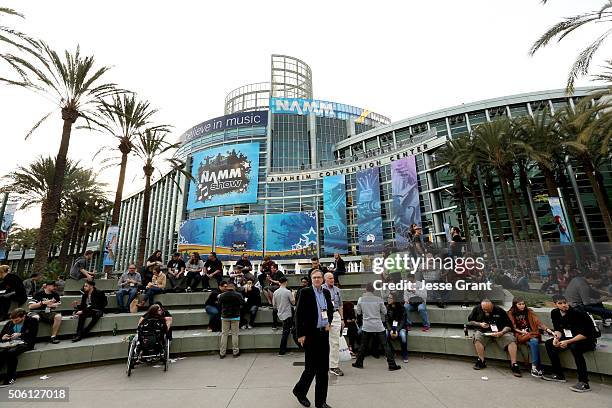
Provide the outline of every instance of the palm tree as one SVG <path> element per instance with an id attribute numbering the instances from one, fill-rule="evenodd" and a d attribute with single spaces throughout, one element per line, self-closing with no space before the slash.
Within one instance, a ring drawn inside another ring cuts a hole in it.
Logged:
<path id="1" fill-rule="evenodd" d="M 101 118 L 101 130 L 111 135 L 117 139 L 118 146 L 114 148 L 106 146 L 101 149 L 98 153 L 106 150 L 119 151 L 121 155 L 119 165 L 120 169 L 112 212 L 111 225 L 118 225 L 128 157 L 132 150 L 137 133 L 150 125 L 152 118 L 157 111 L 156 109 L 151 109 L 149 101 L 138 100 L 135 94 L 131 93 L 127 93 L 123 95 L 115 95 L 110 103 L 103 101 L 99 114 Z M 113 161 L 114 157 L 103 160 L 103 163 L 107 164 L 105 168 L 118 164 Z M 166 125 L 159 125 L 148 129 L 168 130 Z"/>
<path id="2" fill-rule="evenodd" d="M 609 133 L 602 133 L 601 125 L 597 120 L 597 113 L 601 111 L 605 104 L 598 104 L 592 105 L 592 100 L 588 99 L 576 105 L 575 110 L 568 108 L 561 110 L 557 118 L 557 124 L 564 140 L 562 144 L 581 164 L 591 184 L 606 230 L 609 242 L 612 242 L 612 223 L 604 190 L 599 181 L 598 169 L 602 162 L 609 159 Z"/>
<path id="3" fill-rule="evenodd" d="M 148 227 L 148 220 L 150 203 L 151 187 L 151 179 L 161 159 L 165 155 L 179 147 L 179 143 L 172 144 L 166 141 L 168 130 L 148 129 L 138 134 L 133 149 L 135 155 L 141 159 L 144 163 L 143 170 L 145 177 L 145 187 L 143 193 L 143 199 L 140 228 L 138 250 L 136 262 L 137 267 L 142 267 L 144 260 L 147 241 Z M 167 162 L 173 169 L 180 172 L 188 178 L 192 177 L 183 169 L 184 163 L 175 158 L 164 158 L 163 161 Z"/>
<path id="4" fill-rule="evenodd" d="M 96 123 L 95 113 L 104 97 L 115 95 L 119 92 L 114 83 L 101 83 L 102 78 L 110 68 L 106 66 L 96 69 L 93 56 L 82 57 L 79 46 L 74 53 L 66 51 L 63 58 L 45 43 L 40 41 L 40 53 L 29 59 L 18 56 L 8 55 L 6 60 L 23 71 L 25 78 L 21 81 L 13 81 L 0 77 L 1 81 L 45 94 L 57 103 L 61 110 L 63 125 L 62 136 L 56 160 L 55 175 L 47 200 L 42 205 L 40 231 L 32 270 L 44 272 L 47 262 L 47 255 L 55 225 L 58 219 L 60 202 L 63 188 L 68 149 L 73 125 L 79 117 L 89 122 Z M 35 124 L 26 137 L 33 133 L 53 112 L 45 115 Z"/>
<path id="5" fill-rule="evenodd" d="M 530 55 L 534 55 L 537 51 L 546 46 L 555 39 L 559 42 L 576 30 L 586 25 L 595 26 L 601 26 L 603 24 L 605 31 L 580 52 L 572 66 L 567 81 L 567 89 L 569 93 L 573 92 L 574 84 L 576 78 L 587 74 L 593 57 L 598 50 L 612 31 L 612 27 L 608 27 L 612 24 L 612 0 L 605 0 L 599 10 L 588 12 L 565 18 L 561 21 L 551 27 L 531 46 Z M 547 0 L 542 0 L 542 3 L 547 3 Z"/>
<path id="6" fill-rule="evenodd" d="M 24 18 L 24 16 L 18 12 L 12 9 L 4 7 L 0 7 L 0 61 L 3 61 L 10 65 L 20 76 L 23 81 L 26 77 L 26 73 L 20 66 L 13 63 L 10 57 L 12 49 L 18 52 L 25 52 L 34 55 L 39 51 L 39 46 L 38 42 L 27 35 L 6 25 L 2 20 L 3 17 L 13 17 Z"/>
<path id="7" fill-rule="evenodd" d="M 494 169 L 500 181 L 503 195 L 512 231 L 513 238 L 515 242 L 519 242 L 519 234 L 514 213 L 514 207 L 509 190 L 509 183 L 513 181 L 512 165 L 515 159 L 515 146 L 514 142 L 511 138 L 511 128 L 509 120 L 506 118 L 480 124 L 473 129 L 474 144 L 475 148 L 473 153 L 475 162 L 481 163 Z"/>
<path id="8" fill-rule="evenodd" d="M 24 263 L 26 251 L 35 247 L 36 242 L 38 235 L 39 230 L 35 228 L 27 228 L 15 227 L 11 233 L 10 238 L 10 247 L 18 246 L 21 251 L 21 257 L 17 269 L 17 274 L 22 276 L 24 269 Z"/>
<path id="9" fill-rule="evenodd" d="M 464 232 L 466 241 L 470 242 L 469 225 L 464 193 L 465 188 L 463 179 L 465 165 L 464 158 L 468 142 L 466 138 L 459 137 L 449 141 L 441 148 L 436 153 L 435 166 L 447 164 L 449 170 L 454 177 L 455 185 L 455 191 L 457 199 L 459 203 L 462 228 Z"/>

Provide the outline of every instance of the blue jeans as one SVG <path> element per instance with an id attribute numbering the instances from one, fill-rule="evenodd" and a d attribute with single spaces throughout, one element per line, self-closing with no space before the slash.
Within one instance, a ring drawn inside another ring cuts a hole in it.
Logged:
<path id="1" fill-rule="evenodd" d="M 541 362 L 539 350 L 539 339 L 537 338 L 531 338 L 527 343 L 530 349 L 531 355 L 531 360 L 533 366 L 534 364 L 539 371 L 541 368 Z"/>
<path id="2" fill-rule="evenodd" d="M 205 308 L 206 312 L 209 316 L 209 327 L 214 331 L 220 331 L 221 327 L 220 312 L 218 308 L 214 306 L 208 305 Z"/>
<path id="3" fill-rule="evenodd" d="M 130 288 L 122 288 L 117 291 L 116 295 L 118 307 L 120 311 L 124 311 L 128 309 L 131 303 L 137 294 L 137 287 L 132 287 Z M 124 302 L 124 297 L 127 293 L 128 297 L 127 308 Z"/>
<path id="4" fill-rule="evenodd" d="M 398 334 L 399 334 L 401 349 L 402 358 L 406 360 L 408 356 L 407 345 L 407 333 L 406 329 L 401 329 Z M 391 343 L 390 331 L 388 329 L 386 332 L 387 340 L 389 343 L 389 347 L 393 348 L 392 344 Z"/>
<path id="5" fill-rule="evenodd" d="M 155 295 L 163 292 L 163 289 L 156 287 L 152 287 L 148 289 L 147 290 L 145 296 L 145 302 L 147 302 L 148 300 L 149 305 L 152 305 L 154 301 L 154 297 Z"/>
<path id="6" fill-rule="evenodd" d="M 422 323 L 424 327 L 430 327 L 430 323 L 428 317 L 428 315 L 425 303 L 422 303 L 417 306 L 414 306 L 406 302 L 405 306 L 406 314 L 408 314 L 408 312 L 418 311 L 422 320 Z M 407 324 L 412 326 L 412 322 L 407 319 Z"/>

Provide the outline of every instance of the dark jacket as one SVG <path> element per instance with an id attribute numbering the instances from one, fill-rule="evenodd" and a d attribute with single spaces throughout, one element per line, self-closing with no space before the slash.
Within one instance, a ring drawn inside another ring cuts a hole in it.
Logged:
<path id="1" fill-rule="evenodd" d="M 334 261 L 335 266 L 335 270 L 338 275 L 342 275 L 346 273 L 346 269 L 345 262 L 342 258 L 338 258 L 340 259 Z"/>
<path id="2" fill-rule="evenodd" d="M 38 326 L 38 320 L 31 317 L 27 316 L 23 322 L 23 326 L 21 330 L 21 334 L 20 338 L 28 347 L 33 348 L 37 338 Z M 14 333 L 14 324 L 12 321 L 8 321 L 5 325 L 0 334 L 0 338 L 7 334 L 10 335 Z"/>
<path id="3" fill-rule="evenodd" d="M 551 319 L 553 323 L 554 330 L 564 334 L 564 329 L 571 330 L 573 336 L 580 334 L 584 335 L 589 341 L 596 342 L 596 337 L 595 328 L 593 322 L 587 313 L 576 309 L 571 306 L 565 316 L 562 316 L 560 310 L 556 308 L 551 311 Z"/>
<path id="4" fill-rule="evenodd" d="M 243 289 L 242 287 L 239 293 L 241 293 L 243 297 L 247 299 L 246 302 L 246 306 L 249 308 L 253 306 L 257 306 L 260 307 L 262 303 L 261 298 L 261 292 L 257 287 L 253 286 L 252 286 L 250 291 L 247 293 L 243 286 Z"/>
<path id="5" fill-rule="evenodd" d="M 318 317 L 319 310 L 313 287 L 309 287 L 301 289 L 296 311 L 296 327 L 297 337 L 308 336 L 312 336 L 317 331 Z M 327 308 L 328 321 L 331 326 L 333 315 L 334 310 L 329 291 L 327 289 L 322 290 L 326 300 Z"/>
<path id="6" fill-rule="evenodd" d="M 210 293 L 204 305 L 205 307 L 208 306 L 218 307 L 218 298 L 219 296 L 222 292 L 218 289 L 213 289 Z"/>
<path id="7" fill-rule="evenodd" d="M 107 305 L 107 298 L 103 292 L 94 287 L 94 288 L 91 294 L 91 303 L 89 308 L 91 309 L 103 311 Z M 77 307 L 78 310 L 83 310 L 87 309 L 87 294 L 84 293 L 82 296 L 81 303 Z"/>
<path id="8" fill-rule="evenodd" d="M 244 303 L 244 299 L 242 295 L 234 290 L 229 290 L 219 295 L 218 300 L 219 305 L 221 309 L 220 313 L 222 318 L 235 318 L 240 317 L 241 313 L 241 308 Z"/>
<path id="9" fill-rule="evenodd" d="M 397 321 L 398 323 L 396 328 L 398 331 L 405 328 L 406 320 L 406 312 L 403 304 L 398 302 L 394 302 L 393 305 L 387 305 L 386 323 L 385 326 L 390 332 L 394 321 Z"/>
<path id="10" fill-rule="evenodd" d="M 20 305 L 24 303 L 27 299 L 26 291 L 22 280 L 16 275 L 12 273 L 8 273 L 0 283 L 0 290 L 6 290 L 6 294 L 14 293 L 12 299 Z"/>

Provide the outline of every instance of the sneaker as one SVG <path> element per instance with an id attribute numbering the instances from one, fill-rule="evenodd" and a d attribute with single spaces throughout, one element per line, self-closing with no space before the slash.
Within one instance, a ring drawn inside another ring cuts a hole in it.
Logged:
<path id="1" fill-rule="evenodd" d="M 233 356 L 235 358 L 236 358 L 240 356 L 240 352 L 236 352 L 238 353 L 234 353 Z"/>
<path id="2" fill-rule="evenodd" d="M 220 354 L 219 357 L 221 359 L 223 359 L 227 356 L 224 354 Z"/>
<path id="3" fill-rule="evenodd" d="M 278 327 L 272 327 L 273 332 L 274 331 L 277 331 L 278 329 Z"/>
<path id="4" fill-rule="evenodd" d="M 245 325 L 241 326 L 240 327 L 241 330 L 246 330 L 247 328 L 247 326 Z"/>
<path id="5" fill-rule="evenodd" d="M 186 293 L 188 293 L 192 292 L 192 289 L 189 287 L 188 286 L 185 290 Z"/>
<path id="6" fill-rule="evenodd" d="M 388 367 L 389 372 L 390 371 L 394 371 L 402 369 L 400 368 L 402 367 L 396 364 L 393 365 Z"/>
<path id="7" fill-rule="evenodd" d="M 407 358 L 403 358 L 403 362 L 406 363 L 408 363 L 408 358 L 406 357 Z"/>
<path id="8" fill-rule="evenodd" d="M 520 371 L 520 367 L 517 363 L 513 363 L 515 364 L 512 364 L 511 369 L 512 372 L 515 377 L 522 377 L 521 370 Z"/>
<path id="9" fill-rule="evenodd" d="M 609 318 L 604 320 L 603 325 L 604 327 L 609 328 L 612 324 L 612 319 Z"/>
<path id="10" fill-rule="evenodd" d="M 8 378 L 3 381 L 3 382 L 0 386 L 1 387 L 8 387 L 14 384 L 15 384 L 16 380 L 15 378 L 8 379 Z"/>
<path id="11" fill-rule="evenodd" d="M 53 335 L 50 339 L 49 343 L 54 344 L 58 344 L 61 342 L 54 336 Z"/>
<path id="12" fill-rule="evenodd" d="M 532 368 L 531 372 L 531 376 L 535 377 L 536 378 L 541 378 L 543 375 L 542 371 L 535 368 Z"/>
<path id="13" fill-rule="evenodd" d="M 543 380 L 557 382 L 565 383 L 566 381 L 565 377 L 560 375 L 554 374 L 551 374 L 547 375 L 543 375 L 542 378 Z"/>
<path id="14" fill-rule="evenodd" d="M 480 370 L 486 368 L 486 363 L 479 358 L 478 357 L 473 367 L 474 370 Z"/>
<path id="15" fill-rule="evenodd" d="M 78 342 L 82 340 L 82 337 L 77 335 L 78 336 L 75 336 L 72 340 L 72 342 Z"/>
<path id="16" fill-rule="evenodd" d="M 352 367 L 356 368 L 363 369 L 363 364 L 359 364 L 356 362 L 354 363 L 352 363 Z"/>
<path id="17" fill-rule="evenodd" d="M 423 326 L 421 330 L 423 332 L 428 332 L 430 329 L 431 328 L 427 326 Z"/>
<path id="18" fill-rule="evenodd" d="M 572 391 L 581 393 L 591 391 L 589 384 L 584 382 L 578 382 L 578 383 L 570 387 L 569 387 Z"/>
<path id="19" fill-rule="evenodd" d="M 333 374 L 337 376 L 344 376 L 344 375 L 343 371 L 339 368 L 332 368 L 328 371 Z"/>
<path id="20" fill-rule="evenodd" d="M 253 326 L 249 325 L 245 326 L 248 328 L 246 329 L 253 329 Z"/>

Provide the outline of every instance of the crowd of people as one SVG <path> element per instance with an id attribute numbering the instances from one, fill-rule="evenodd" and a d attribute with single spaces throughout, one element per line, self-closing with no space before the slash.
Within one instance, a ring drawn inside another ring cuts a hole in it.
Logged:
<path id="1" fill-rule="evenodd" d="M 366 356 L 377 357 L 384 354 L 391 372 L 402 368 L 396 363 L 394 344 L 399 343 L 402 361 L 408 363 L 408 337 L 413 325 L 409 317 L 413 311 L 421 316 L 421 330 L 427 332 L 430 328 L 427 306 L 428 292 L 422 289 L 407 289 L 376 296 L 373 284 L 368 282 L 365 292 L 356 303 L 343 300 L 338 281 L 346 271 L 341 255 L 335 253 L 333 265 L 325 266 L 314 256 L 307 276 L 302 277 L 299 288 L 290 290 L 286 274 L 267 256 L 256 270 L 246 254 L 237 261 L 227 276 L 223 275 L 223 264 L 212 251 L 203 261 L 197 252 L 191 253 L 187 262 L 176 252 L 164 267 L 160 251 L 155 251 L 139 272 L 133 263 L 118 277 L 116 295 L 119 314 L 147 309 L 139 324 L 151 318 L 163 320 L 168 338 L 172 338 L 172 315 L 154 296 L 166 292 L 210 291 L 202 308 L 209 317 L 208 331 L 220 333 L 219 357 L 226 358 L 228 335 L 232 336 L 232 355 L 238 358 L 240 330 L 250 330 L 255 326 L 263 298 L 272 308 L 273 330 L 282 329 L 278 355 L 286 355 L 289 337 L 306 352 L 306 369 L 293 391 L 300 402 L 305 403 L 305 392 L 316 377 L 318 401 L 325 403 L 327 375 L 344 376 L 340 363 L 340 349 L 345 346 L 354 360 L 353 367 L 363 369 Z M 473 341 L 477 359 L 473 369 L 486 369 L 486 351 L 493 343 L 509 353 L 512 375 L 522 376 L 517 359 L 518 346 L 523 344 L 529 347 L 532 365 L 530 375 L 550 381 L 565 382 L 558 354 L 569 349 L 575 358 L 579 382 L 570 388 L 578 393 L 590 390 L 584 353 L 595 349 L 597 329 L 588 313 L 600 315 L 608 326 L 612 315 L 597 296 L 608 283 L 603 275 L 575 273 L 572 267 L 559 262 L 554 268 L 555 284 L 564 281 L 562 296 L 554 290 L 555 309 L 551 312 L 552 328 L 546 327 L 520 297 L 516 297 L 508 312 L 485 299 L 470 312 L 466 328 L 474 328 Z M 1 295 L 0 299 L 0 317 L 10 317 L 0 337 L 11 345 L 0 350 L 7 367 L 6 385 L 14 383 L 18 355 L 33 348 L 36 341 L 39 322 L 51 325 L 50 343 L 57 344 L 63 316 L 56 310 L 61 303 L 60 285 L 55 281 L 44 281 L 41 275 L 35 273 L 23 282 L 5 266 L 0 266 Z M 69 277 L 84 279 L 81 300 L 72 302 L 77 328 L 72 341 L 77 342 L 87 336 L 107 310 L 107 298 L 104 292 L 97 289 L 93 274 L 86 269 L 92 254 L 88 251 L 74 262 Z M 551 336 L 544 344 L 554 371 L 548 375 L 544 375 L 539 352 L 543 332 Z M 428 271 L 409 276 L 412 281 L 442 279 Z M 398 280 L 392 269 L 381 277 L 390 280 Z M 26 308 L 18 308 L 7 314 L 12 303 L 27 304 Z M 211 279 L 217 282 L 216 288 L 210 286 Z M 433 255 L 424 248 L 424 257 Z M 346 335 L 347 345 L 341 345 Z M 418 227 L 414 235 L 419 238 Z"/>

